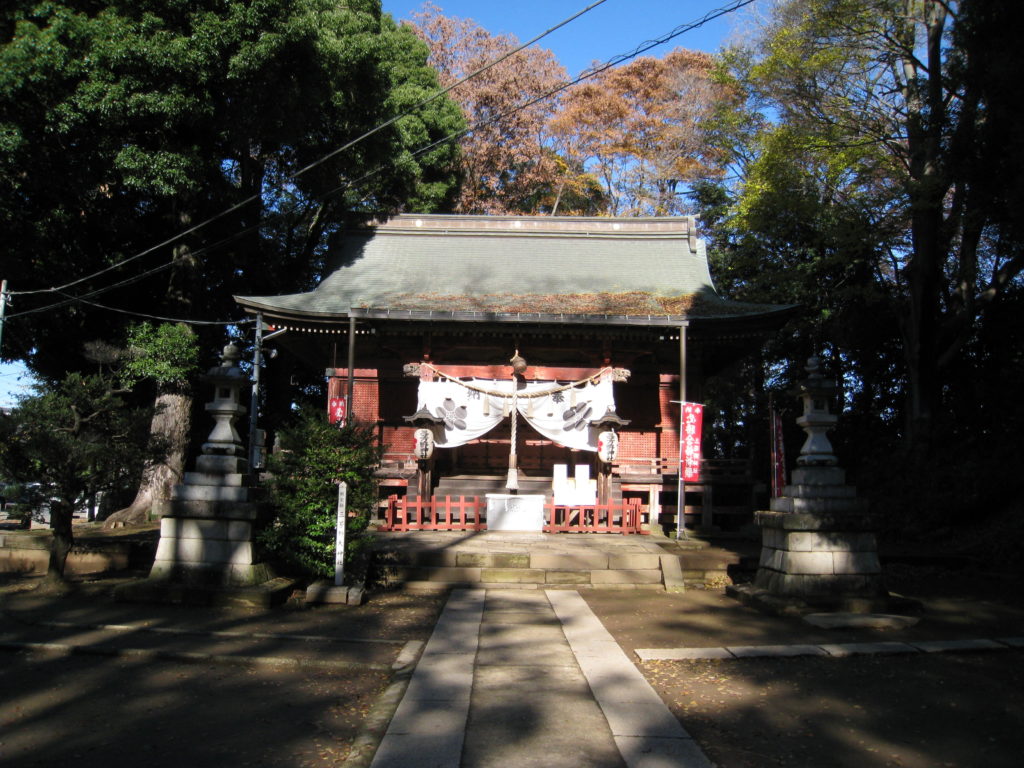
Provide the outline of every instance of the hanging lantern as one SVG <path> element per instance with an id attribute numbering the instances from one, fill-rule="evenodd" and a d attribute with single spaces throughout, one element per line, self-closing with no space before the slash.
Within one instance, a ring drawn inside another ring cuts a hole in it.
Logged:
<path id="1" fill-rule="evenodd" d="M 618 451 L 618 443 L 619 439 L 617 433 L 610 431 L 605 431 L 598 434 L 598 456 L 601 461 L 607 463 L 612 463 L 616 459 Z"/>
<path id="2" fill-rule="evenodd" d="M 429 429 L 421 428 L 414 431 L 414 446 L 413 453 L 418 460 L 427 460 L 432 457 L 434 450 L 434 435 Z"/>

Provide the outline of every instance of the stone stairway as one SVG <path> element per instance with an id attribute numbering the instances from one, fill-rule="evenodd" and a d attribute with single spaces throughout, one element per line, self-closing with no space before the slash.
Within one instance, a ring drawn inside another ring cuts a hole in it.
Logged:
<path id="1" fill-rule="evenodd" d="M 727 569 L 740 561 L 734 553 L 709 547 L 701 542 L 678 544 L 655 537 L 624 536 L 601 534 L 568 534 L 418 531 L 378 534 L 371 557 L 370 586 L 377 588 L 399 588 L 424 591 L 441 591 L 457 587 L 531 589 L 559 589 L 674 590 L 720 583 L 727 578 Z"/>

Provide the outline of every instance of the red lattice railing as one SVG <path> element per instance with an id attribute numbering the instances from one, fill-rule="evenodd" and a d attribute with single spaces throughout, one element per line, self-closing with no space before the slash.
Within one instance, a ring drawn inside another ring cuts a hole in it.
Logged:
<path id="1" fill-rule="evenodd" d="M 477 497 L 454 497 L 446 496 L 441 499 L 433 497 L 429 500 L 419 499 L 408 500 L 393 494 L 388 499 L 383 530 L 394 531 L 430 530 L 439 531 L 478 531 L 486 529 L 483 514 L 486 510 L 486 502 Z"/>
<path id="2" fill-rule="evenodd" d="M 439 531 L 486 531 L 486 501 L 476 496 L 466 496 L 408 500 L 393 494 L 388 498 L 384 523 L 380 530 L 398 532 L 422 530 Z M 624 502 L 578 506 L 562 506 L 549 502 L 545 504 L 544 533 L 588 533 L 649 534 L 641 527 L 645 508 L 637 499 L 629 499 Z"/>

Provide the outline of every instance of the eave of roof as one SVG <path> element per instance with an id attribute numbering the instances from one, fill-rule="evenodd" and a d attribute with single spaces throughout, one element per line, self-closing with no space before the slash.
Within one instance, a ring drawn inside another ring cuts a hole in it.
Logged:
<path id="1" fill-rule="evenodd" d="M 403 214 L 369 230 L 349 234 L 336 254 L 337 268 L 311 292 L 278 296 L 236 296 L 236 301 L 248 311 L 294 323 L 333 324 L 351 317 L 411 321 L 672 326 L 688 322 L 713 324 L 763 320 L 773 326 L 794 307 L 731 302 L 718 296 L 713 288 L 702 241 L 696 238 L 693 218 L 628 219 L 556 217 L 423 216 Z"/>

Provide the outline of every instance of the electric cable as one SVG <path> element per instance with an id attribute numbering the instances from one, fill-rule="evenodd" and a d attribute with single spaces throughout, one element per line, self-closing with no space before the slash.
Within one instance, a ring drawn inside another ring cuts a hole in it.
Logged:
<path id="1" fill-rule="evenodd" d="M 444 95 L 465 82 L 478 76 L 602 4 L 608 0 L 597 0 L 588 6 L 496 59 L 488 63 L 449 86 L 420 101 L 414 106 L 367 131 L 318 159 L 285 177 L 281 183 L 292 182 L 300 176 L 394 124 L 403 118 L 414 114 L 423 107 Z M 153 246 L 102 270 L 58 287 L 26 291 L 10 292 L 14 295 L 24 295 L 49 292 L 58 292 L 74 286 L 143 257 L 176 241 L 260 199 L 263 195 L 255 194 Z"/>
<path id="2" fill-rule="evenodd" d="M 710 11 L 701 19 L 678 26 L 663 36 L 643 42 L 627 53 L 619 54 L 599 65 L 589 68 L 579 75 L 488 119 L 448 135 L 412 152 L 412 157 L 417 157 L 437 147 L 512 115 L 579 83 L 719 18 L 751 4 L 755 0 L 737 0 L 733 4 Z M 396 121 L 515 54 L 605 1 L 600 0 L 560 23 L 421 102 L 411 110 L 375 128 L 286 178 L 291 180 Z M 60 287 L 28 291 L 8 292 L 12 295 L 26 295 L 44 293 L 63 293 L 65 289 L 117 268 L 168 244 L 234 211 L 260 196 L 252 196 L 165 241 L 116 264 Z M 127 280 L 46 306 L 8 315 L 9 319 L 62 307 L 78 301 L 112 311 L 162 319 L 157 317 L 106 306 L 85 299 L 145 278 L 150 275 L 170 268 L 175 262 L 169 262 Z M 309 199 L 321 201 L 363 182 L 386 170 L 386 166 L 380 167 Z M 253 224 L 211 245 L 198 249 L 190 255 L 197 256 L 210 252 L 225 244 L 259 228 L 262 224 Z M 164 318 L 172 322 L 206 322 Z M 232 321 L 208 321 L 213 324 L 230 324 Z"/>

